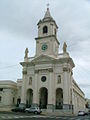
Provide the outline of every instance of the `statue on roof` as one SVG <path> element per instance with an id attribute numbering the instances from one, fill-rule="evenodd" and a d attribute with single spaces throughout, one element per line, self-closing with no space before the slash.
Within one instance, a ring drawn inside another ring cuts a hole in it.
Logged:
<path id="1" fill-rule="evenodd" d="M 67 46 L 66 42 L 64 42 L 63 47 L 63 53 L 66 53 L 67 51 Z"/>
<path id="2" fill-rule="evenodd" d="M 25 57 L 23 58 L 28 58 L 28 52 L 29 54 L 28 48 L 26 48 L 25 53 Z"/>

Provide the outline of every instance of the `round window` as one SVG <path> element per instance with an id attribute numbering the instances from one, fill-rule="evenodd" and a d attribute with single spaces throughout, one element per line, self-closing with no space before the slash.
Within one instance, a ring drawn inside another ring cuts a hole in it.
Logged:
<path id="1" fill-rule="evenodd" d="M 45 82 L 46 80 L 46 76 L 42 76 L 41 79 L 42 82 Z"/>

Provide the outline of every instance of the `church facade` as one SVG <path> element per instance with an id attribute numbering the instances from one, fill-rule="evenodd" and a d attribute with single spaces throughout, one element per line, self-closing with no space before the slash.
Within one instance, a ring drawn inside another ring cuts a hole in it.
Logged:
<path id="1" fill-rule="evenodd" d="M 57 33 L 58 27 L 55 21 L 51 16 L 49 9 L 48 7 L 47 10 L 43 19 L 39 21 L 37 25 L 38 27 L 38 36 L 39 37 L 35 38 L 36 42 L 36 53 L 34 57 L 29 57 L 28 54 L 28 48 L 26 48 L 25 53 L 24 61 L 19 64 L 21 64 L 23 68 L 22 73 L 22 78 L 21 80 L 17 80 L 17 83 L 12 83 L 15 85 L 11 85 L 12 93 L 11 97 L 12 101 L 12 104 L 7 104 L 12 106 L 21 103 L 25 103 L 28 107 L 32 105 L 32 104 L 37 105 L 41 106 L 40 107 L 48 112 L 52 112 L 56 110 L 70 110 L 73 112 L 71 113 L 76 113 L 80 110 L 84 110 L 85 108 L 85 96 L 84 94 L 75 81 L 73 77 L 73 72 L 72 72 L 75 65 L 72 59 L 67 51 L 67 46 L 65 42 L 64 41 L 63 48 L 63 53 L 59 53 L 59 46 L 60 44 L 57 38 Z M 3 98 L 2 91 L 0 91 L 0 101 Z M 10 93 L 10 86 L 8 86 L 8 89 Z M 2 86 L 0 83 L 0 88 L 2 88 Z M 3 87 L 3 91 L 4 89 L 4 88 L 5 84 Z M 1 101 L 0 104 L 2 105 Z"/>

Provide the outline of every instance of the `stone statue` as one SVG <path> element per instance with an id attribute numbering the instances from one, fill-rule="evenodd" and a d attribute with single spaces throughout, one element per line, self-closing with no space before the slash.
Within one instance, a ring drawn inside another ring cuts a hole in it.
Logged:
<path id="1" fill-rule="evenodd" d="M 25 57 L 23 58 L 28 58 L 28 52 L 29 54 L 28 48 L 26 48 L 25 53 Z"/>
<path id="2" fill-rule="evenodd" d="M 66 53 L 67 51 L 67 46 L 66 42 L 64 42 L 63 47 L 63 53 Z"/>

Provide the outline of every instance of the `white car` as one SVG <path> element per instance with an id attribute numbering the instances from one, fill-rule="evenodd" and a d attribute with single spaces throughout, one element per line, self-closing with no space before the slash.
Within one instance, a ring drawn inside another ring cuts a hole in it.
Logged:
<path id="1" fill-rule="evenodd" d="M 26 108 L 25 111 L 26 112 L 30 113 L 39 114 L 42 112 L 40 108 L 38 107 L 29 107 L 31 108 Z"/>
<path id="2" fill-rule="evenodd" d="M 78 114 L 78 116 L 84 116 L 85 114 L 85 112 L 83 111 L 79 111 Z"/>

